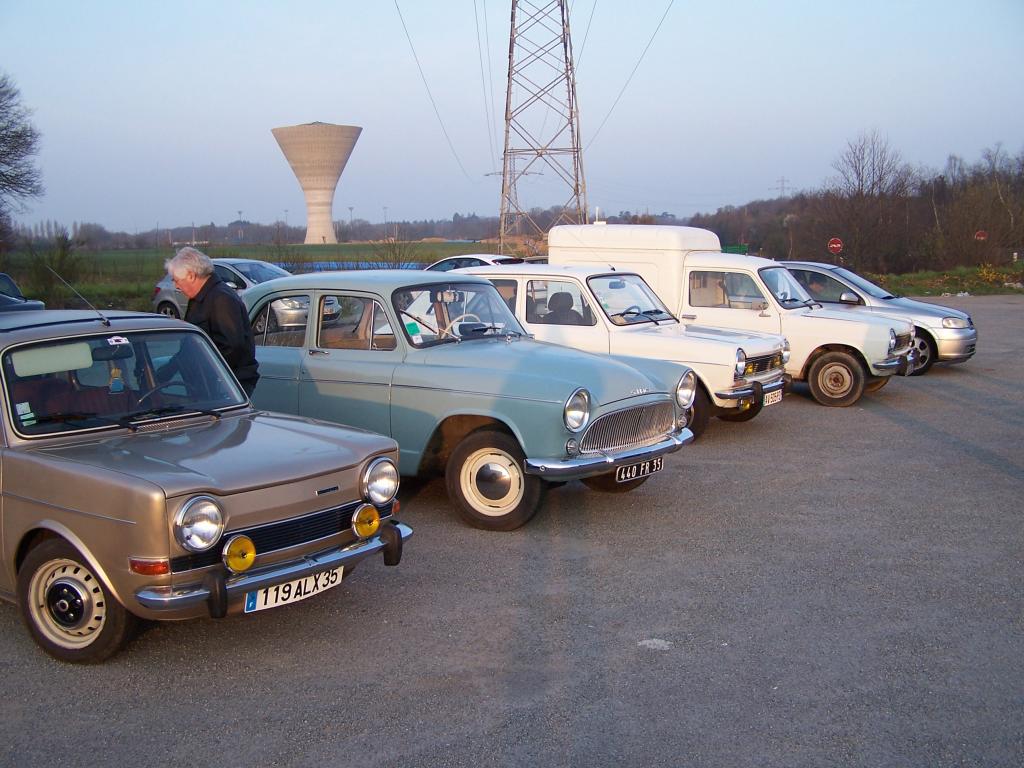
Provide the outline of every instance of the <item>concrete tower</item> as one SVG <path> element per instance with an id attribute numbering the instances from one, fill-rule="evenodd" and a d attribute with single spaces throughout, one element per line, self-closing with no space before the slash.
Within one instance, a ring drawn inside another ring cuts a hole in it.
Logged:
<path id="1" fill-rule="evenodd" d="M 303 189 L 307 208 L 307 221 L 306 244 L 336 243 L 332 212 L 334 195 L 337 184 L 361 131 L 361 127 L 337 125 L 319 122 L 272 129 L 273 134 Z"/>

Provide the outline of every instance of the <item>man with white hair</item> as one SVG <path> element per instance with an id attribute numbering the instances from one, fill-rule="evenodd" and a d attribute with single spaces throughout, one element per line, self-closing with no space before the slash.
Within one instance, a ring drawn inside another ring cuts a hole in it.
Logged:
<path id="1" fill-rule="evenodd" d="M 208 256 L 193 247 L 184 247 L 177 251 L 176 255 L 165 262 L 165 266 L 175 285 L 189 300 L 184 320 L 198 326 L 208 334 L 238 379 L 247 395 L 251 396 L 259 377 L 253 333 L 244 304 L 236 292 L 215 274 L 213 263 Z"/>

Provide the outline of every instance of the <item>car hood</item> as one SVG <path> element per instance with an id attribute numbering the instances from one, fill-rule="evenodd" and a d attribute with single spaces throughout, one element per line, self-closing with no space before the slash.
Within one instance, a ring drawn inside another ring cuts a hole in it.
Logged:
<path id="1" fill-rule="evenodd" d="M 891 327 L 898 334 L 912 333 L 913 325 L 909 319 L 898 314 L 888 313 L 884 314 L 860 313 L 852 314 L 843 310 L 814 307 L 795 310 L 790 312 L 809 318 L 820 318 L 846 322 L 866 322 L 871 325 L 883 328 L 886 334 Z"/>
<path id="2" fill-rule="evenodd" d="M 881 311 L 891 314 L 904 314 L 912 319 L 920 317 L 925 317 L 940 320 L 944 317 L 957 317 L 965 320 L 969 318 L 968 314 L 956 309 L 903 297 L 895 297 L 891 299 L 882 300 L 876 305 Z"/>
<path id="3" fill-rule="evenodd" d="M 191 424 L 167 431 L 118 435 L 88 442 L 38 448 L 32 451 L 53 460 L 65 461 L 131 476 L 159 486 L 168 498 L 185 493 L 203 491 L 226 495 L 311 477 L 354 466 L 368 456 L 396 449 L 394 441 L 383 436 L 299 417 L 251 412 L 241 416 L 230 416 L 202 425 Z"/>
<path id="4" fill-rule="evenodd" d="M 516 396 L 562 402 L 578 387 L 586 387 L 597 404 L 609 404 L 629 397 L 641 392 L 672 392 L 676 382 L 658 381 L 628 364 L 603 355 L 597 355 L 553 344 L 522 338 L 508 341 L 503 337 L 446 344 L 425 350 L 418 360 L 425 366 L 444 369 L 442 384 L 448 387 L 488 394 Z M 418 378 L 418 371 L 411 366 L 403 373 L 414 383 Z"/>
<path id="5" fill-rule="evenodd" d="M 650 324 L 638 324 L 621 331 L 625 354 L 649 356 L 689 363 L 703 362 L 734 365 L 737 348 L 742 348 L 747 357 L 760 357 L 774 354 L 782 350 L 784 338 L 779 335 L 694 325 L 687 326 L 676 323 L 657 326 Z"/>

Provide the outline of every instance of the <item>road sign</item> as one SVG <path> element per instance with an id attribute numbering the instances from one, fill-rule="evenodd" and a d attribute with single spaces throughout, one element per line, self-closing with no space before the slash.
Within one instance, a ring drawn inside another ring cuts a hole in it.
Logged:
<path id="1" fill-rule="evenodd" d="M 837 255 L 841 252 L 843 248 L 843 244 L 841 240 L 837 237 L 833 237 L 828 241 L 827 248 L 832 255 Z"/>
<path id="2" fill-rule="evenodd" d="M 987 240 L 988 235 L 987 231 L 983 230 L 979 230 L 974 234 L 974 238 L 976 241 L 983 242 Z"/>

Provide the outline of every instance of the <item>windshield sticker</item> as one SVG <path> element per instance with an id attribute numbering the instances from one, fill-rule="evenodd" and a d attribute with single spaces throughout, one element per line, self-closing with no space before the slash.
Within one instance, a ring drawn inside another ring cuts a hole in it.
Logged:
<path id="1" fill-rule="evenodd" d="M 32 411 L 30 403 L 26 402 L 16 403 L 16 411 L 20 420 L 24 426 L 33 426 L 36 422 L 35 414 Z"/>
<path id="2" fill-rule="evenodd" d="M 106 339 L 108 345 L 116 346 L 117 345 L 126 345 L 130 343 L 126 337 L 120 336 L 113 336 Z"/>

